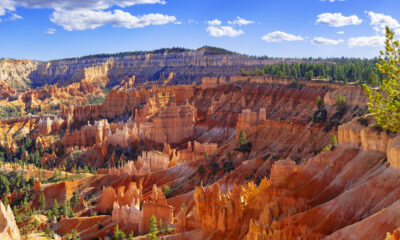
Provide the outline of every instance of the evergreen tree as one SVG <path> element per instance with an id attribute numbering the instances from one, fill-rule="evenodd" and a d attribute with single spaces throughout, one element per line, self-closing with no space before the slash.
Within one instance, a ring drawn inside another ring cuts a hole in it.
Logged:
<path id="1" fill-rule="evenodd" d="M 330 143 L 332 146 L 336 146 L 338 142 L 337 143 L 337 138 L 335 134 L 334 133 L 331 137 Z"/>
<path id="2" fill-rule="evenodd" d="M 74 207 L 77 206 L 77 205 L 79 201 L 78 195 L 78 191 L 76 191 L 78 190 L 74 191 L 73 196 L 73 205 Z"/>
<path id="3" fill-rule="evenodd" d="M 128 236 L 128 240 L 133 240 L 134 235 L 133 231 L 131 231 Z"/>
<path id="4" fill-rule="evenodd" d="M 150 222 L 148 231 L 151 235 L 151 233 L 156 233 L 158 230 L 156 217 L 153 214 L 150 219 Z"/>
<path id="5" fill-rule="evenodd" d="M 340 94 L 339 94 L 336 99 L 336 103 L 335 104 L 337 112 L 339 112 L 343 114 L 344 114 L 345 110 L 346 112 L 347 107 L 346 102 L 346 98 Z"/>
<path id="6" fill-rule="evenodd" d="M 378 126 L 386 130 L 394 132 L 400 132 L 400 53 L 399 40 L 394 40 L 394 32 L 389 29 L 389 27 L 386 27 L 386 32 L 385 51 L 381 51 L 381 56 L 377 65 L 378 69 L 384 75 L 384 79 L 380 87 L 379 91 L 374 90 L 365 85 L 364 88 L 369 101 L 368 104 L 369 111 L 373 114 L 377 121 Z"/>
<path id="7" fill-rule="evenodd" d="M 58 203 L 56 199 L 54 199 L 53 210 L 53 212 L 55 216 L 59 215 L 59 208 L 60 208 Z"/>
<path id="8" fill-rule="evenodd" d="M 115 228 L 113 236 L 113 240 L 123 240 L 126 236 L 124 232 L 119 229 L 119 225 L 117 224 Z"/>
<path id="9" fill-rule="evenodd" d="M 316 100 L 316 105 L 320 111 L 321 108 L 322 110 L 322 101 L 320 96 L 318 96 Z"/>
<path id="10" fill-rule="evenodd" d="M 43 193 L 44 192 L 42 192 L 39 199 L 39 206 L 42 211 L 44 211 L 46 207 L 46 203 L 45 196 Z"/>
<path id="11" fill-rule="evenodd" d="M 246 135 L 244 131 L 242 129 L 239 136 L 239 142 L 241 146 L 242 144 L 242 146 L 246 144 L 247 144 Z"/>

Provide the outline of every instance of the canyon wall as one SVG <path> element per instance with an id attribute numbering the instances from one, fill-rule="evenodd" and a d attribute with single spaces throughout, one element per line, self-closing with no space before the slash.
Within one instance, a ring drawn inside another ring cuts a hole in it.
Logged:
<path id="1" fill-rule="evenodd" d="M 205 76 L 228 76 L 239 73 L 241 68 L 252 69 L 256 66 L 261 66 L 275 62 L 280 62 L 277 60 L 261 60 L 233 54 L 222 53 L 205 48 L 195 50 L 162 50 L 146 53 L 134 53 L 123 56 L 101 56 L 85 57 L 78 59 L 73 59 L 59 60 L 47 62 L 39 62 L 26 60 L 22 61 L 4 60 L 0 61 L 0 79 L 9 82 L 16 80 L 22 82 L 26 79 L 32 80 L 33 86 L 42 86 L 46 84 L 52 84 L 59 83 L 65 85 L 85 79 L 92 82 L 95 81 L 108 82 L 113 85 L 117 84 L 125 78 L 135 76 L 135 83 L 142 83 L 148 81 L 154 81 L 174 73 L 173 79 L 168 79 L 170 84 L 188 84 L 194 82 L 200 82 L 200 79 Z"/>
<path id="2" fill-rule="evenodd" d="M 389 162 L 391 167 L 395 168 L 400 169 L 400 137 L 395 134 L 389 133 L 378 128 L 372 127 L 376 125 L 376 121 L 372 115 L 367 116 L 362 118 L 364 120 L 357 119 L 345 124 L 341 125 L 338 132 L 339 136 L 339 143 L 344 144 L 351 146 L 358 147 L 365 151 L 377 151 L 386 154 L 388 162 Z M 362 124 L 361 123 L 363 120 L 369 124 L 369 127 Z"/>

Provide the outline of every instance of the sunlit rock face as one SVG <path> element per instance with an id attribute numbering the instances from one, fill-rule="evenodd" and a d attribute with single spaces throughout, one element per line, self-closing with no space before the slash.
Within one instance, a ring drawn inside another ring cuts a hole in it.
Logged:
<path id="1" fill-rule="evenodd" d="M 18 228 L 15 221 L 14 215 L 9 205 L 8 204 L 6 208 L 2 202 L 0 202 L 0 239 L 9 240 L 20 240 L 21 236 Z"/>

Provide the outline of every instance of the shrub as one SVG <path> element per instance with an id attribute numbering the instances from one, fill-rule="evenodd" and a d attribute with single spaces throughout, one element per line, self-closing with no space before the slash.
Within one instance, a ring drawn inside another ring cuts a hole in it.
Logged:
<path id="1" fill-rule="evenodd" d="M 369 125 L 369 120 L 366 118 L 360 117 L 357 121 L 362 125 L 366 127 L 370 126 Z"/>
<path id="2" fill-rule="evenodd" d="M 198 173 L 202 175 L 203 174 L 205 173 L 205 168 L 203 164 L 200 164 L 198 167 Z"/>
<path id="3" fill-rule="evenodd" d="M 245 145 L 247 143 L 246 136 L 245 132 L 242 130 L 241 131 L 239 137 L 239 142 L 241 146 Z"/>
<path id="4" fill-rule="evenodd" d="M 347 107 L 346 102 L 346 98 L 340 94 L 339 94 L 336 99 L 335 108 L 336 106 L 336 111 L 340 113 L 342 113 L 342 116 L 346 111 Z"/>
<path id="5" fill-rule="evenodd" d="M 317 109 L 322 109 L 323 106 L 321 97 L 319 95 L 316 100 L 316 106 L 319 108 Z"/>
<path id="6" fill-rule="evenodd" d="M 163 188 L 163 192 L 166 197 L 167 199 L 171 193 L 172 192 L 170 187 L 168 186 L 170 185 L 165 185 Z"/>
<path id="7" fill-rule="evenodd" d="M 332 146 L 336 146 L 338 142 L 337 143 L 337 138 L 335 134 L 334 133 L 331 137 L 330 143 Z"/>
<path id="8" fill-rule="evenodd" d="M 223 164 L 224 173 L 225 172 L 230 172 L 230 171 L 234 170 L 233 163 L 232 161 L 225 161 Z"/>
<path id="9" fill-rule="evenodd" d="M 117 224 L 115 229 L 114 232 L 113 236 L 113 240 L 123 240 L 126 236 L 126 235 L 123 231 L 119 230 L 119 225 Z"/>

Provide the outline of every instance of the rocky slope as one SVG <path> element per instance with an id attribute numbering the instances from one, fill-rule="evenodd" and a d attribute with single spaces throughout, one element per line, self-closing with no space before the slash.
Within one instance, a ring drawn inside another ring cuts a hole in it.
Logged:
<path id="1" fill-rule="evenodd" d="M 399 226 L 398 218 L 399 178 L 398 168 L 399 136 L 378 130 L 372 116 L 366 115 L 366 100 L 361 87 L 302 81 L 268 76 L 229 76 L 225 78 L 205 78 L 201 85 L 153 86 L 134 85 L 134 89 L 112 89 L 102 103 L 90 105 L 78 104 L 86 94 L 99 94 L 99 85 L 85 82 L 62 88 L 48 87 L 29 91 L 32 100 L 54 98 L 70 103 L 56 111 L 57 116 L 30 115 L 0 122 L 3 139 L 0 143 L 8 161 L 18 158 L 27 165 L 0 163 L 0 171 L 11 180 L 17 174 L 33 181 L 25 182 L 25 190 L 11 185 L 9 193 L 1 194 L 19 211 L 18 224 L 32 232 L 41 230 L 39 225 L 35 230 L 29 224 L 29 209 L 37 209 L 41 214 L 50 216 L 44 226 L 59 235 L 66 236 L 74 229 L 81 239 L 106 238 L 121 230 L 127 234 L 134 232 L 135 236 L 147 234 L 151 216 L 155 216 L 159 229 L 158 236 L 168 239 L 384 239 L 388 231 L 394 234 Z M 347 99 L 344 110 L 336 108 L 336 99 L 340 94 Z M 318 107 L 315 101 L 319 96 L 323 103 Z M 24 205 L 25 196 L 30 203 Z"/>

